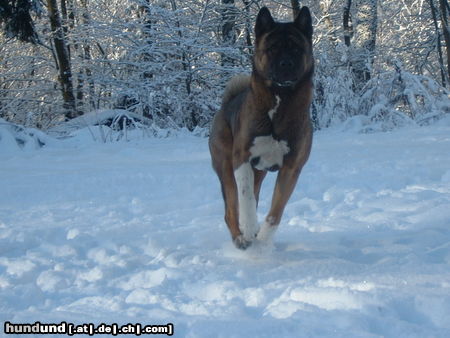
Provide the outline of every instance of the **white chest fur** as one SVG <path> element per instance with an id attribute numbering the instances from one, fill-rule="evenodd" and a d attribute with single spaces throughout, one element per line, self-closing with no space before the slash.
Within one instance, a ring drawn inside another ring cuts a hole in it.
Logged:
<path id="1" fill-rule="evenodd" d="M 266 170 L 277 167 L 279 168 L 282 166 L 284 157 L 290 150 L 286 141 L 282 140 L 276 141 L 271 134 L 267 136 L 260 136 L 255 138 L 250 149 L 251 156 L 250 157 L 250 161 L 256 169 L 262 170 Z M 274 116 L 277 112 L 280 106 L 281 100 L 277 94 L 275 97 L 275 106 L 268 111 L 269 119 L 273 120 Z"/>
<path id="2" fill-rule="evenodd" d="M 287 141 L 283 140 L 277 141 L 270 135 L 267 136 L 260 136 L 255 138 L 253 144 L 250 149 L 251 156 L 250 157 L 250 162 L 254 162 L 254 167 L 259 170 L 267 170 L 276 166 L 279 168 L 282 166 L 284 156 L 289 153 L 289 147 Z"/>
<path id="3" fill-rule="evenodd" d="M 276 103 L 274 107 L 268 111 L 268 112 L 269 117 L 272 121 L 275 114 L 276 114 L 281 102 L 281 100 L 279 96 L 277 94 L 276 97 L 275 95 Z"/>

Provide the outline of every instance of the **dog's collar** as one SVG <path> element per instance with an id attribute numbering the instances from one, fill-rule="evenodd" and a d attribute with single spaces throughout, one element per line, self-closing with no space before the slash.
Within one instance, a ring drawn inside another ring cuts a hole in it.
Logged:
<path id="1" fill-rule="evenodd" d="M 272 81 L 273 84 L 278 87 L 285 88 L 290 88 L 295 87 L 295 85 L 299 82 L 297 81 L 287 81 L 280 83 L 281 82 Z"/>

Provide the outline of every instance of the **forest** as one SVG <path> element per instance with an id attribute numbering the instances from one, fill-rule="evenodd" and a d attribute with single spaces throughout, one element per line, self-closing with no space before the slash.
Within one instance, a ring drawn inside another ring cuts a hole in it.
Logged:
<path id="1" fill-rule="evenodd" d="M 321 129 L 344 123 L 358 123 L 363 131 L 387 130 L 408 124 L 427 125 L 449 113 L 450 31 L 448 25 L 450 8 L 448 0 L 324 0 L 317 1 L 254 0 L 45 0 L 0 0 L 0 117 L 9 122 L 45 130 L 88 113 L 114 109 L 124 110 L 159 128 L 207 128 L 214 113 L 219 107 L 223 90 L 228 80 L 235 74 L 251 72 L 255 17 L 261 6 L 267 6 L 278 21 L 291 21 L 302 5 L 311 8 L 314 22 L 315 92 L 311 113 L 315 129 Z"/>

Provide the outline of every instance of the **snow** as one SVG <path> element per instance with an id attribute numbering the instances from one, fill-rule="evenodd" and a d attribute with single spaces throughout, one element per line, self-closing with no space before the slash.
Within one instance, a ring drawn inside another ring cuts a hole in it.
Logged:
<path id="1" fill-rule="evenodd" d="M 441 124 L 422 128 L 410 127 L 384 133 L 362 134 L 352 131 L 326 130 L 315 134 L 311 157 L 288 204 L 272 245 L 257 243 L 245 251 L 235 250 L 223 219 L 223 204 L 218 180 L 211 168 L 206 139 L 181 133 L 167 138 L 145 138 L 109 143 L 93 142 L 94 129 L 77 133 L 76 137 L 63 140 L 47 139 L 44 148 L 18 147 L 11 136 L 0 139 L 0 320 L 15 323 L 110 323 L 174 324 L 175 337 L 450 337 L 450 124 L 448 119 Z M 261 192 L 258 217 L 261 223 L 269 207 L 275 175 L 269 174 Z"/>

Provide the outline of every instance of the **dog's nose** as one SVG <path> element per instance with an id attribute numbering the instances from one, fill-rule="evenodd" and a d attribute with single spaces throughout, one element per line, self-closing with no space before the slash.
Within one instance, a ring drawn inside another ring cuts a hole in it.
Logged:
<path id="1" fill-rule="evenodd" d="M 282 69 L 289 69 L 293 67 L 294 65 L 293 61 L 289 59 L 284 59 L 282 60 L 281 60 L 279 64 Z"/>

